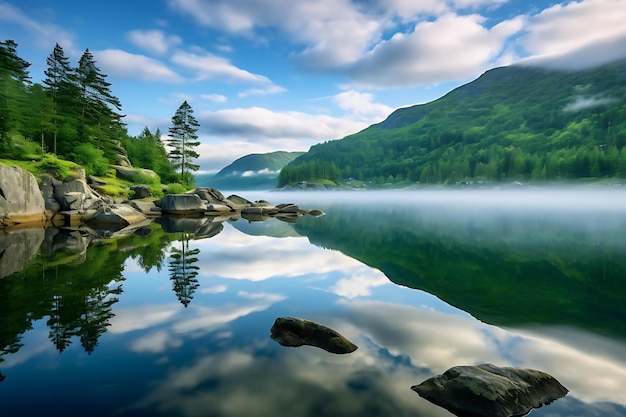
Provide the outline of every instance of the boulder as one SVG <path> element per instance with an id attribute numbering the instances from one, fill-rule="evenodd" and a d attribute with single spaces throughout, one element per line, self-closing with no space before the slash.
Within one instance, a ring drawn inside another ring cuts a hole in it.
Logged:
<path id="1" fill-rule="evenodd" d="M 222 193 L 216 189 L 209 187 L 204 187 L 200 188 L 196 188 L 193 193 L 198 195 L 201 199 L 209 203 L 215 203 L 224 204 L 225 199 Z"/>
<path id="2" fill-rule="evenodd" d="M 296 347 L 307 345 L 314 346 L 335 354 L 344 354 L 354 352 L 358 347 L 336 331 L 318 323 L 300 318 L 284 317 L 278 317 L 271 329 L 271 338 L 283 346 Z"/>
<path id="3" fill-rule="evenodd" d="M 151 178 L 155 180 L 159 178 L 158 174 L 151 170 L 147 169 L 140 168 L 136 168 L 131 166 L 119 165 L 112 165 L 116 172 L 116 177 L 125 180 L 132 181 L 136 181 L 138 176 L 142 176 L 146 178 Z"/>
<path id="4" fill-rule="evenodd" d="M 63 211 L 73 211 L 71 210 L 83 211 L 91 209 L 95 209 L 107 203 L 105 199 L 99 195 L 88 185 L 84 174 L 84 170 L 78 170 L 78 177 L 69 177 L 63 181 L 58 180 L 46 174 L 42 175 L 40 188 L 45 202 L 46 209 L 54 212 Z"/>
<path id="5" fill-rule="evenodd" d="M 539 371 L 530 369 L 498 367 L 490 364 L 483 364 L 476 366 L 456 366 L 411 388 L 422 397 L 435 404 L 440 406 L 457 415 L 462 416 L 505 417 L 525 415 L 533 409 L 550 403 L 566 395 L 569 391 L 549 374 Z"/>
<path id="6" fill-rule="evenodd" d="M 84 222 L 93 227 L 113 225 L 123 227 L 144 221 L 147 219 L 145 215 L 126 204 L 110 204 L 99 208 L 92 214 L 85 217 Z"/>
<path id="7" fill-rule="evenodd" d="M 207 211 L 207 207 L 206 205 L 197 194 L 167 194 L 160 200 L 154 203 L 161 208 L 162 213 L 182 215 L 187 215 L 203 213 Z"/>
<path id="8" fill-rule="evenodd" d="M 146 201 L 132 200 L 126 203 L 136 210 L 142 213 L 147 216 L 159 216 L 161 213 L 161 209 L 155 205 L 153 201 Z"/>
<path id="9" fill-rule="evenodd" d="M 133 193 L 132 199 L 142 199 L 147 198 L 152 196 L 151 192 L 148 186 L 144 185 L 137 185 L 129 187 L 131 191 L 133 191 L 134 195 Z"/>
<path id="10" fill-rule="evenodd" d="M 232 205 L 235 209 L 241 209 L 245 207 L 248 207 L 252 205 L 251 201 L 237 195 L 230 195 L 230 196 L 226 198 Z"/>
<path id="11" fill-rule="evenodd" d="M 8 167 L 0 164 L 0 224 L 28 223 L 45 221 L 45 202 L 35 177 L 29 172 L 23 169 L 16 167 Z"/>

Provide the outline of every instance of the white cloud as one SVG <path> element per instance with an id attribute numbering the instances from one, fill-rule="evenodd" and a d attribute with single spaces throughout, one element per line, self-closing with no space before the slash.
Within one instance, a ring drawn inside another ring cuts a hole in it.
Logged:
<path id="1" fill-rule="evenodd" d="M 136 45 L 150 52 L 161 55 L 167 52 L 171 47 L 176 46 L 182 43 L 182 39 L 178 36 L 174 35 L 166 35 L 163 31 L 157 30 L 141 31 L 143 30 L 135 30 L 128 33 L 129 40 Z"/>
<path id="2" fill-rule="evenodd" d="M 207 111 L 199 113 L 198 119 L 201 124 L 201 130 L 209 135 L 226 136 L 232 136 L 242 138 L 256 138 L 268 139 L 272 141 L 280 141 L 286 139 L 299 141 L 313 144 L 321 141 L 340 138 L 363 128 L 368 124 L 331 116 L 291 111 L 279 112 L 260 107 L 251 107 L 249 108 L 240 108 L 226 109 L 213 112 Z"/>
<path id="3" fill-rule="evenodd" d="M 227 101 L 227 97 L 223 95 L 219 94 L 202 94 L 201 93 L 200 98 L 205 100 L 214 102 L 219 103 L 223 103 Z"/>
<path id="4" fill-rule="evenodd" d="M 202 144 L 197 149 L 201 156 L 198 161 L 203 170 L 210 171 L 218 170 L 247 154 L 272 152 L 277 150 L 290 151 L 307 151 L 311 146 L 327 140 L 338 139 L 363 129 L 372 123 L 380 121 L 377 117 L 370 120 L 357 120 L 352 114 L 344 118 L 321 114 L 313 114 L 291 111 L 281 112 L 259 107 L 237 108 L 199 112 L 197 118 L 201 126 L 199 133 Z"/>
<path id="5" fill-rule="evenodd" d="M 300 64 L 313 68 L 323 65 L 343 65 L 354 61 L 380 35 L 382 22 L 375 16 L 371 16 L 363 12 L 359 6 L 348 0 L 320 0 L 312 2 L 285 0 L 271 0 L 252 2 L 245 0 L 211 1 L 210 6 L 206 0 L 170 0 L 169 4 L 172 9 L 189 16 L 202 25 L 238 35 L 259 38 L 255 31 L 271 28 L 279 28 L 292 43 L 305 47 L 299 54 Z"/>
<path id="6" fill-rule="evenodd" d="M 271 85 L 265 88 L 256 88 L 248 89 L 243 91 L 238 94 L 239 97 L 245 97 L 253 95 L 261 95 L 276 94 L 288 91 L 284 88 L 276 85 Z"/>
<path id="7" fill-rule="evenodd" d="M 183 81 L 182 77 L 167 67 L 159 61 L 143 55 L 132 54 L 122 50 L 116 49 L 106 49 L 108 50 L 94 51 L 93 53 L 103 71 L 110 75 L 122 78 L 150 82 L 155 82 L 178 83 Z"/>
<path id="8" fill-rule="evenodd" d="M 544 64 L 555 67 L 578 69 L 605 63 L 626 56 L 626 23 L 626 0 L 586 0 L 555 5 L 530 18 L 527 29 L 529 33 L 520 39 L 520 43 L 531 57 L 523 61 L 529 64 Z"/>
<path id="9" fill-rule="evenodd" d="M 446 14 L 433 21 L 424 21 L 416 24 L 413 31 L 407 34 L 397 32 L 391 39 L 380 43 L 355 64 L 350 72 L 355 84 L 372 87 L 395 86 L 427 84 L 453 80 L 463 80 L 481 74 L 500 54 L 507 38 L 522 28 L 522 21 L 518 19 L 504 22 L 489 30 L 484 25 L 484 18 L 478 15 L 461 16 L 453 14 Z"/>
<path id="10" fill-rule="evenodd" d="M 4 2 L 0 4 L 0 21 L 5 21 L 2 26 L 9 27 L 13 24 L 17 24 L 26 30 L 28 34 L 39 47 L 47 49 L 51 52 L 57 42 L 62 47 L 67 55 L 74 55 L 79 53 L 76 49 L 74 42 L 73 35 L 57 25 L 39 22 L 31 18 L 20 9 Z"/>
<path id="11" fill-rule="evenodd" d="M 381 103 L 375 103 L 373 94 L 369 93 L 364 93 L 353 90 L 350 90 L 339 93 L 333 97 L 333 101 L 343 110 L 355 116 L 358 120 L 362 120 L 370 123 L 382 120 L 392 113 L 394 109 Z"/>
<path id="12" fill-rule="evenodd" d="M 172 62 L 195 71 L 197 80 L 220 79 L 220 81 L 243 82 L 257 84 L 271 84 L 271 81 L 266 77 L 261 75 L 250 73 L 249 71 L 241 69 L 233 65 L 225 58 L 211 54 L 207 52 L 200 54 L 182 51 L 178 51 L 171 58 Z"/>

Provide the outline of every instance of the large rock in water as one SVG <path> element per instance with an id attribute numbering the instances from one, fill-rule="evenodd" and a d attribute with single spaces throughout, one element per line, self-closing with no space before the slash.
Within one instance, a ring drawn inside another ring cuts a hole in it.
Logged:
<path id="1" fill-rule="evenodd" d="M 36 179 L 31 173 L 23 169 L 16 167 L 8 167 L 0 164 L 0 224 L 43 222 L 45 221 L 45 209 L 44 200 Z"/>
<path id="2" fill-rule="evenodd" d="M 566 395 L 569 391 L 550 375 L 540 371 L 530 369 L 498 367 L 490 364 L 484 364 L 476 366 L 458 366 L 451 368 L 442 374 L 431 378 L 410 388 L 421 396 L 431 402 L 444 408 L 458 416 L 502 417 L 519 416 L 525 415 L 533 409 L 550 403 Z"/>
<path id="3" fill-rule="evenodd" d="M 128 205 L 124 204 L 112 204 L 110 205 L 102 206 L 91 215 L 85 218 L 85 222 L 90 225 L 97 227 L 115 225 L 121 228 L 148 220 L 146 216 Z"/>
<path id="4" fill-rule="evenodd" d="M 155 203 L 161 210 L 164 213 L 182 215 L 186 215 L 203 213 L 207 211 L 207 207 L 206 205 L 197 194 L 167 194 L 160 200 Z"/>
<path id="5" fill-rule="evenodd" d="M 340 354 L 350 353 L 356 350 L 358 347 L 343 336 L 334 330 L 315 322 L 298 318 L 286 317 L 278 317 L 271 329 L 271 338 L 283 346 L 296 347 L 307 345 L 321 348 L 331 353 Z"/>

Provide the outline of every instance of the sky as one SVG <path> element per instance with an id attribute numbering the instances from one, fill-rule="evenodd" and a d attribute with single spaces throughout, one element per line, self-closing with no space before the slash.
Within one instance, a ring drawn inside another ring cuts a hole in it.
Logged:
<path id="1" fill-rule="evenodd" d="M 474 79 L 491 68 L 515 64 L 539 65 L 562 69 L 581 69 L 626 57 L 626 0 L 582 0 L 578 1 L 516 0 L 137 0 L 94 2 L 79 0 L 0 0 L 0 39 L 17 41 L 19 56 L 31 63 L 30 72 L 33 82 L 41 82 L 47 59 L 57 42 L 76 67 L 81 54 L 88 48 L 111 84 L 112 93 L 120 99 L 129 134 L 137 135 L 146 127 L 167 134 L 175 110 L 185 101 L 189 102 L 199 123 L 199 173 L 214 173 L 245 154 L 279 151 L 307 151 L 312 145 L 355 133 L 384 119 L 397 108 L 429 102 Z"/>

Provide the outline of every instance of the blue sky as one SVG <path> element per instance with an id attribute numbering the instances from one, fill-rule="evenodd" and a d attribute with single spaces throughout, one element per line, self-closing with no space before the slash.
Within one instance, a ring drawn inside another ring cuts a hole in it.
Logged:
<path id="1" fill-rule="evenodd" d="M 306 151 L 311 145 L 351 134 L 380 121 L 396 108 L 431 101 L 494 67 L 519 63 L 565 68 L 583 68 L 626 56 L 626 0 L 587 0 L 558 2 L 542 0 L 137 0 L 94 2 L 79 0 L 0 0 L 0 39 L 17 41 L 19 55 L 32 64 L 30 72 L 34 82 L 42 80 L 46 59 L 58 42 L 75 65 L 86 47 L 93 53 L 102 72 L 107 75 L 114 94 L 121 100 L 129 133 L 137 134 L 146 126 L 167 133 L 174 112 L 185 99 L 191 104 L 200 125 L 200 170 L 213 173 L 245 154 L 279 150 Z"/>

